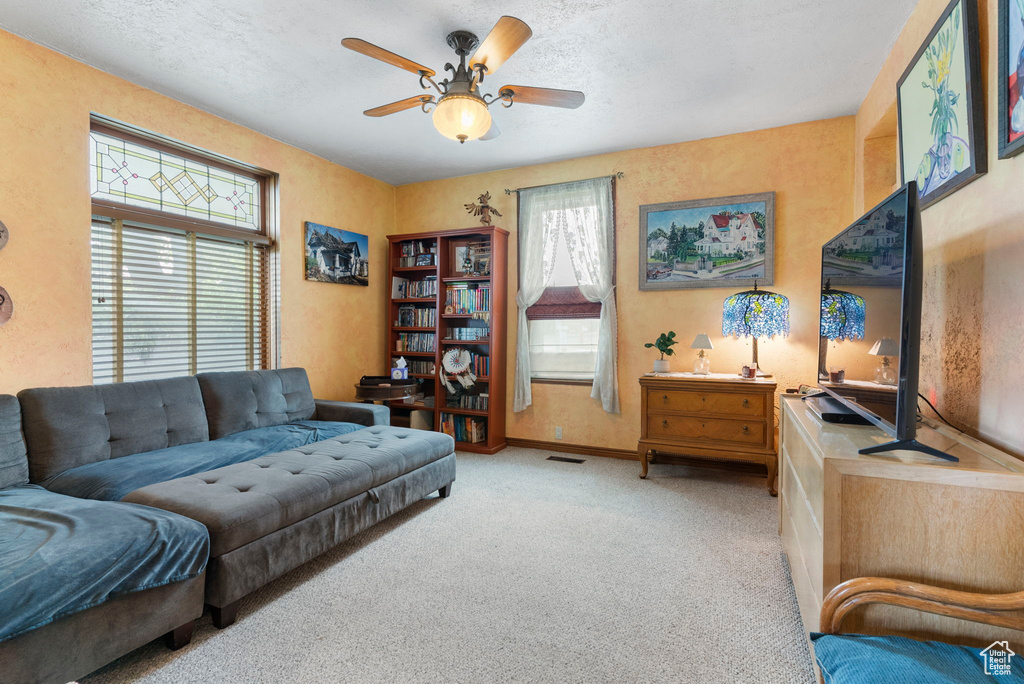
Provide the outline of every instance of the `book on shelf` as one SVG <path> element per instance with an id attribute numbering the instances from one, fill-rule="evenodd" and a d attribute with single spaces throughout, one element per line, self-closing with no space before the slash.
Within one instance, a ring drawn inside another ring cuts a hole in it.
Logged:
<path id="1" fill-rule="evenodd" d="M 418 307 L 415 305 L 401 305 L 398 310 L 398 319 L 395 324 L 398 327 L 434 327 L 436 324 L 436 309 L 433 307 Z"/>
<path id="2" fill-rule="evenodd" d="M 413 298 L 426 299 L 433 299 L 437 294 L 437 279 L 436 275 L 427 276 L 421 280 L 412 280 L 395 276 L 392 277 L 392 291 L 391 295 L 392 299 L 409 299 Z"/>
<path id="3" fill-rule="evenodd" d="M 446 307 L 451 306 L 455 314 L 469 314 L 490 311 L 490 284 L 450 283 L 446 289 Z"/>
<path id="4" fill-rule="evenodd" d="M 430 360 L 413 359 L 406 361 L 409 373 L 417 375 L 435 375 L 436 371 L 434 361 Z M 392 358 L 392 368 L 396 367 L 397 358 Z"/>
<path id="5" fill-rule="evenodd" d="M 396 352 L 434 352 L 436 347 L 435 337 L 435 333 L 399 333 L 396 342 Z"/>
<path id="6" fill-rule="evenodd" d="M 466 395 L 460 396 L 448 395 L 446 399 L 447 407 L 474 410 L 484 411 L 488 410 L 489 393 L 482 393 L 478 395 Z"/>
<path id="7" fill-rule="evenodd" d="M 460 416 L 449 413 L 441 412 L 441 431 L 451 436 L 457 441 L 471 443 L 480 443 L 486 441 L 486 418 L 469 416 Z"/>
<path id="8" fill-rule="evenodd" d="M 436 255 L 432 254 L 419 254 L 414 256 L 405 256 L 399 257 L 399 267 L 430 266 L 436 266 Z"/>
<path id="9" fill-rule="evenodd" d="M 446 339 L 456 340 L 471 341 L 487 339 L 490 337 L 490 327 L 448 327 Z"/>
<path id="10" fill-rule="evenodd" d="M 436 255 L 437 249 L 436 241 L 415 240 L 404 241 L 399 243 L 400 247 L 401 257 L 415 257 L 422 254 Z"/>

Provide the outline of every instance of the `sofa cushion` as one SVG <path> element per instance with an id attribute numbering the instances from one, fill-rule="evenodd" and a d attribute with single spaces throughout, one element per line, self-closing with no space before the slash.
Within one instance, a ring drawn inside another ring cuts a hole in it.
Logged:
<path id="1" fill-rule="evenodd" d="M 195 577 L 202 573 L 208 560 L 209 538 L 206 529 L 196 521 L 164 511 L 125 503 L 91 501 L 56 494 L 36 485 L 23 485 L 0 490 L 0 607 L 0 642 L 59 618 L 86 609 L 121 595 Z"/>
<path id="2" fill-rule="evenodd" d="M 25 445 L 22 433 L 20 405 L 16 397 L 9 395 L 0 395 L 0 488 L 28 483 L 28 465 Z"/>
<path id="3" fill-rule="evenodd" d="M 992 682 L 993 678 L 985 674 L 985 659 L 981 649 L 936 642 L 925 642 L 897 636 L 833 635 L 811 633 L 815 656 L 825 684 L 848 684 L 869 682 L 873 684 L 968 684 L 972 682 Z M 1024 672 L 1019 668 L 1012 668 L 1010 675 L 997 678 L 1001 683 L 1024 682 Z"/>
<path id="4" fill-rule="evenodd" d="M 124 500 L 173 511 L 202 522 L 210 531 L 212 556 L 218 556 L 301 520 L 352 497 L 453 453 L 454 441 L 448 435 L 404 428 L 374 426 L 314 444 L 199 474 L 142 488 L 127 495 Z"/>
<path id="5" fill-rule="evenodd" d="M 192 376 L 160 380 L 63 388 L 40 388 L 24 390 L 17 395 L 21 404 L 31 482 L 40 482 L 71 468 L 103 460 L 208 440 L 209 432 L 198 381 Z"/>
<path id="6" fill-rule="evenodd" d="M 216 440 L 172 447 L 88 464 L 67 470 L 41 483 L 49 490 L 76 497 L 115 501 L 142 487 L 250 460 L 268 454 L 276 453 L 358 430 L 364 426 L 349 423 L 314 421 L 299 421 L 295 423 L 244 431 Z"/>
<path id="7" fill-rule="evenodd" d="M 200 385 L 210 427 L 210 439 L 217 439 L 240 431 L 283 424 L 291 421 L 312 419 L 315 413 L 315 404 L 305 370 L 300 367 L 274 370 L 202 373 L 197 376 Z"/>

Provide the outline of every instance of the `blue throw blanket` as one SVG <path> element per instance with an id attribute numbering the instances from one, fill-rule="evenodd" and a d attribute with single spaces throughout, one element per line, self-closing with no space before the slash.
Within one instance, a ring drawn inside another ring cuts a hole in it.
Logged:
<path id="1" fill-rule="evenodd" d="M 21 485 L 0 490 L 0 642 L 64 617 L 125 594 L 199 576 L 205 568 L 209 552 L 209 534 L 203 524 L 176 514 L 136 504 L 91 501 L 55 494 L 35 485 Z M 55 655 L 63 645 L 54 643 Z"/>
<path id="2" fill-rule="evenodd" d="M 71 469 L 50 478 L 42 483 L 50 491 L 80 498 L 118 501 L 131 492 L 145 486 L 208 471 L 217 468 L 288 450 L 355 431 L 366 426 L 343 422 L 313 421 L 297 421 L 287 424 L 244 431 L 212 441 L 193 443 L 91 463 Z"/>

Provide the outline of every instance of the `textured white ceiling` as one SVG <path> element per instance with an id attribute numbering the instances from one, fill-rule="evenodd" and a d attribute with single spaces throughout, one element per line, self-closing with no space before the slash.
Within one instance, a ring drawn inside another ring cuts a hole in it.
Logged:
<path id="1" fill-rule="evenodd" d="M 917 0 L 479 0 L 475 2 L 368 0 L 0 0 L 0 27 L 99 68 L 395 185 L 640 147 L 684 141 L 854 113 Z M 583 90 L 588 100 L 579 110 L 566 110 L 525 105 L 491 108 L 503 134 L 495 140 L 457 144 L 434 131 L 430 117 L 415 109 L 378 119 L 362 116 L 362 110 L 421 93 L 416 76 L 340 47 L 342 37 L 359 37 L 438 70 L 456 57 L 444 41 L 451 29 L 468 29 L 483 37 L 502 14 L 517 16 L 530 24 L 535 36 L 484 85 L 489 93 L 506 83 Z"/>

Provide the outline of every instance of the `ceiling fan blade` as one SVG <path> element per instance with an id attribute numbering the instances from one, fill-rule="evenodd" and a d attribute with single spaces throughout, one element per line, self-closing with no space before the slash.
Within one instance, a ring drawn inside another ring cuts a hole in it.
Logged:
<path id="1" fill-rule="evenodd" d="M 489 129 L 484 135 L 479 138 L 481 140 L 491 140 L 497 138 L 502 133 L 496 123 L 493 120 Z"/>
<path id="2" fill-rule="evenodd" d="M 340 42 L 344 47 L 418 75 L 422 72 L 431 77 L 435 75 L 435 71 L 415 62 L 363 40 L 356 38 L 345 38 Z"/>
<path id="3" fill-rule="evenodd" d="M 468 62 L 469 65 L 483 64 L 487 68 L 486 74 L 492 74 L 532 36 L 532 31 L 526 23 L 514 17 L 508 16 L 502 16 L 483 41 Z"/>
<path id="4" fill-rule="evenodd" d="M 384 116 L 420 106 L 425 103 L 435 101 L 432 95 L 419 95 L 364 111 L 365 116 L 378 117 Z"/>
<path id="5" fill-rule="evenodd" d="M 499 98 L 507 93 L 512 93 L 514 103 L 532 104 L 573 109 L 580 107 L 585 101 L 585 94 L 579 91 L 509 85 L 499 89 Z"/>

